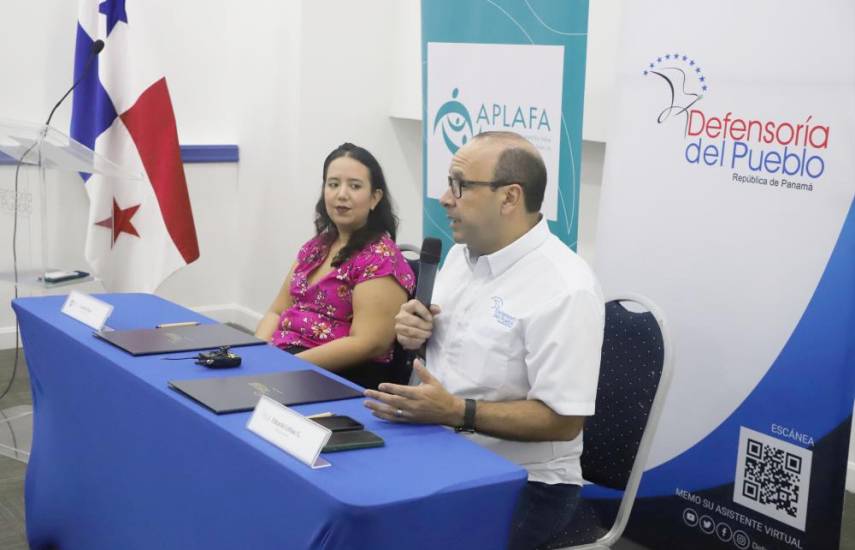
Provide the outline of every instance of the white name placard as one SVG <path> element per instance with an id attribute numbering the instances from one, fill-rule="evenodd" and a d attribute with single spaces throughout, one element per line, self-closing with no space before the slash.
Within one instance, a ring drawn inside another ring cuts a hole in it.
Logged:
<path id="1" fill-rule="evenodd" d="M 329 462 L 318 456 L 330 437 L 332 432 L 328 429 L 308 419 L 287 407 L 266 396 L 261 396 L 248 423 L 247 428 L 269 442 L 283 450 L 314 469 L 331 466 Z"/>
<path id="2" fill-rule="evenodd" d="M 78 291 L 71 291 L 68 296 L 61 310 L 61 312 L 77 320 L 98 331 L 102 329 L 113 310 L 112 305 L 89 295 Z"/>

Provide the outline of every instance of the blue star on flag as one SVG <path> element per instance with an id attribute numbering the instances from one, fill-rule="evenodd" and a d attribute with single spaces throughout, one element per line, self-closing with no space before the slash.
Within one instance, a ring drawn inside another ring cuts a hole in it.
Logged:
<path id="1" fill-rule="evenodd" d="M 126 0 L 106 0 L 99 4 L 99 13 L 106 15 L 107 23 L 107 37 L 110 34 L 118 22 L 128 23 L 125 5 Z"/>

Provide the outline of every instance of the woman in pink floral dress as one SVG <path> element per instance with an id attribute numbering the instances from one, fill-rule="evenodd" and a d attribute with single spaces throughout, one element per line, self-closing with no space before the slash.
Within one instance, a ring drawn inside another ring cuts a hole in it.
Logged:
<path id="1" fill-rule="evenodd" d="M 256 329 L 257 336 L 316 365 L 335 372 L 366 387 L 376 387 L 379 382 L 390 379 L 389 367 L 395 337 L 394 317 L 413 290 L 415 279 L 413 272 L 394 242 L 397 226 L 387 186 L 379 163 L 366 149 L 345 142 L 325 159 L 323 170 L 323 190 L 316 207 L 316 236 L 303 245 L 279 293 Z"/>

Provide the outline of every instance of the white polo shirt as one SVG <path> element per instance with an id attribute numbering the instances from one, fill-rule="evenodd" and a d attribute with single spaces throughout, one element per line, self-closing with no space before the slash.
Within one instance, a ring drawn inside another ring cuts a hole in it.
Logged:
<path id="1" fill-rule="evenodd" d="M 461 397 L 487 401 L 540 400 L 560 415 L 588 416 L 594 413 L 595 399 L 604 326 L 604 302 L 599 284 L 587 264 L 549 231 L 546 220 L 542 219 L 537 225 L 513 243 L 493 254 L 470 259 L 466 245 L 456 245 L 451 249 L 436 280 L 432 301 L 443 309 L 435 319 L 433 334 L 428 343 L 426 366 L 451 393 Z M 520 442 L 473 434 L 473 440 L 525 468 L 533 482 L 582 484 L 581 466 L 582 434 L 572 441 Z"/>

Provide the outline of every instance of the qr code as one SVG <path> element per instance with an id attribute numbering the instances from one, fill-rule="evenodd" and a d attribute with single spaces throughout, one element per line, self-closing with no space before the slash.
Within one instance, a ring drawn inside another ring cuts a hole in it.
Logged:
<path id="1" fill-rule="evenodd" d="M 812 460 L 812 451 L 779 439 L 741 426 L 740 432 L 733 501 L 788 525 L 804 531 Z"/>

